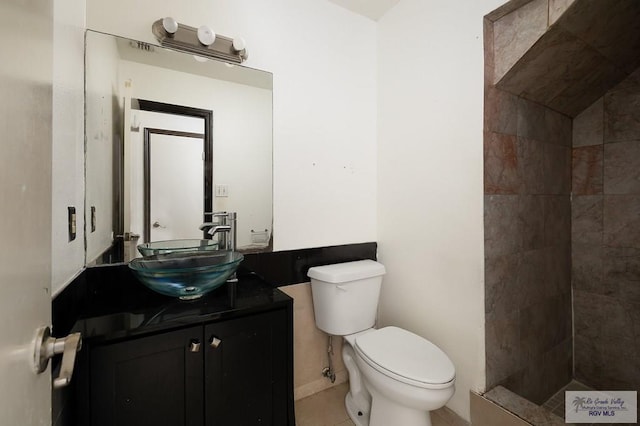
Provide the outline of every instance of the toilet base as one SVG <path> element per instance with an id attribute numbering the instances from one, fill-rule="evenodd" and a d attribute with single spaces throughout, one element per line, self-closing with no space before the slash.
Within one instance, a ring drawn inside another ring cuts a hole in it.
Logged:
<path id="1" fill-rule="evenodd" d="M 432 426 L 430 412 L 428 411 L 420 410 L 398 405 L 396 402 L 390 400 L 383 395 L 374 390 L 371 390 L 372 400 L 370 419 L 368 426 L 387 426 L 391 425 L 424 426 Z"/>
<path id="2" fill-rule="evenodd" d="M 364 413 L 360 411 L 354 402 L 351 392 L 348 392 L 345 398 L 345 405 L 347 413 L 356 426 L 369 426 L 369 417 L 368 413 Z"/>

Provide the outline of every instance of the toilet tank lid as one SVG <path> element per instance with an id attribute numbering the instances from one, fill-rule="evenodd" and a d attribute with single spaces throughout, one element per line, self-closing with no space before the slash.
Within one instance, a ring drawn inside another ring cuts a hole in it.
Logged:
<path id="1" fill-rule="evenodd" d="M 384 275 L 386 271 L 384 265 L 372 260 L 362 260 L 358 261 L 349 262 L 320 266 L 310 268 L 308 272 L 308 277 L 321 281 L 332 283 L 339 283 L 374 277 Z"/>

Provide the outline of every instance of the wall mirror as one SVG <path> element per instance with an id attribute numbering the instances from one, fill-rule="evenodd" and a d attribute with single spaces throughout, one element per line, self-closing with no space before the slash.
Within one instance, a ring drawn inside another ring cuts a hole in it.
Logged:
<path id="1" fill-rule="evenodd" d="M 237 247 L 244 252 L 270 251 L 272 246 L 272 73 L 183 53 L 142 42 L 87 30 L 85 50 L 85 233 L 87 265 L 125 262 L 138 255 L 135 246 L 143 242 L 160 240 L 205 237 L 198 225 L 211 219 L 206 213 L 212 211 L 237 211 Z"/>

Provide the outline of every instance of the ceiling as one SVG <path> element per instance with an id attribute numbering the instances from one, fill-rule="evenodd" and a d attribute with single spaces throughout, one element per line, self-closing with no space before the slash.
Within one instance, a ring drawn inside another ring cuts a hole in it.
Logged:
<path id="1" fill-rule="evenodd" d="M 376 21 L 382 17 L 385 13 L 397 4 L 401 0 L 328 0 L 331 2 L 358 14 L 362 15 Z"/>

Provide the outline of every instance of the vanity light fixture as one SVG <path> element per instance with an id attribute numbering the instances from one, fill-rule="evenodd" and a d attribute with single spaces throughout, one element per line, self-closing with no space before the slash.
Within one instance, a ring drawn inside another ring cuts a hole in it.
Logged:
<path id="1" fill-rule="evenodd" d="M 152 28 L 152 32 L 162 46 L 185 52 L 206 57 L 220 59 L 227 62 L 231 62 L 239 64 L 246 60 L 248 56 L 245 39 L 239 38 L 234 39 L 217 34 L 209 27 L 205 25 L 196 28 L 177 23 L 173 18 L 167 17 L 153 23 Z"/>

